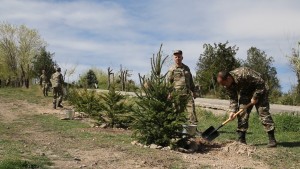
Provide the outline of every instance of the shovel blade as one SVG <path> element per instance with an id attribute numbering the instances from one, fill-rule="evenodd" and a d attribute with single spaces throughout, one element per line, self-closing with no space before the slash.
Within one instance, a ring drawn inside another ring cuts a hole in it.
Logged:
<path id="1" fill-rule="evenodd" d="M 207 139 L 205 140 L 211 141 L 213 140 L 220 135 L 218 131 L 212 126 L 211 125 L 208 129 L 203 132 L 201 136 L 203 137 L 201 138 Z"/>

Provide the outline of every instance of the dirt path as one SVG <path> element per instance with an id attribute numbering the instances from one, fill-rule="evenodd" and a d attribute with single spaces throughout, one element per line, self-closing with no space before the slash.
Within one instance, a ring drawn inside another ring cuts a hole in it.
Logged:
<path id="1" fill-rule="evenodd" d="M 232 169 L 237 168 L 253 168 L 264 169 L 269 168 L 267 165 L 252 158 L 256 151 L 255 147 L 247 146 L 233 142 L 216 147 L 202 147 L 206 150 L 198 153 L 188 154 L 172 151 L 155 150 L 124 143 L 113 142 L 119 144 L 99 143 L 96 136 L 105 137 L 105 133 L 116 134 L 131 134 L 131 132 L 118 131 L 96 128 L 87 128 L 80 130 L 74 135 L 64 135 L 59 131 L 47 130 L 43 128 L 41 123 L 32 120 L 33 115 L 53 115 L 60 118 L 65 116 L 63 110 L 55 110 L 51 109 L 51 104 L 44 106 L 38 105 L 16 100 L 12 104 L 1 98 L 0 99 L 0 121 L 8 125 L 12 124 L 19 131 L 15 133 L 11 133 L 10 138 L 20 142 L 21 141 L 24 147 L 24 155 L 31 153 L 40 156 L 46 156 L 55 164 L 50 168 L 118 168 L 122 169 L 143 168 L 169 168 L 170 166 L 174 168 L 199 168 L 203 167 L 212 168 Z M 78 135 L 89 134 L 93 136 L 88 139 L 82 139 Z M 82 123 L 88 123 L 86 118 Z M 120 139 L 118 137 L 110 139 Z"/>

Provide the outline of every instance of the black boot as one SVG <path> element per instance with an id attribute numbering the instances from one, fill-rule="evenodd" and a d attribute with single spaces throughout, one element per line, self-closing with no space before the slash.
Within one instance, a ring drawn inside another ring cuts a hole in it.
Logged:
<path id="1" fill-rule="evenodd" d="M 58 106 L 59 108 L 63 108 L 62 104 L 61 106 L 61 101 L 59 101 Z"/>
<path id="2" fill-rule="evenodd" d="M 246 141 L 246 132 L 244 131 L 240 131 L 236 132 L 238 133 L 238 142 L 245 144 L 247 144 Z"/>
<path id="3" fill-rule="evenodd" d="M 56 103 L 53 102 L 53 108 L 56 109 Z"/>
<path id="4" fill-rule="evenodd" d="M 272 130 L 268 132 L 269 142 L 267 146 L 269 148 L 276 147 L 277 145 L 276 138 L 275 140 L 274 130 Z"/>

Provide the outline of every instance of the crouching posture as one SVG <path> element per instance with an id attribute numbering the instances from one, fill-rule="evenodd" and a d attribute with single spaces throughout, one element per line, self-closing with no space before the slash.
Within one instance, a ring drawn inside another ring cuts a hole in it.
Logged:
<path id="1" fill-rule="evenodd" d="M 64 82 L 63 77 L 61 73 L 61 68 L 57 67 L 59 68 L 56 68 L 56 72 L 51 76 L 51 80 L 53 91 L 53 108 L 56 109 L 56 107 L 60 107 L 61 108 L 63 107 L 61 103 L 62 103 L 63 95 L 63 84 Z"/>
<path id="2" fill-rule="evenodd" d="M 230 117 L 233 121 L 233 116 L 235 112 L 237 112 L 239 108 L 242 108 L 251 102 L 252 104 L 246 111 L 241 114 L 237 116 L 238 120 L 238 128 L 237 126 L 238 140 L 242 143 L 246 143 L 246 132 L 248 127 L 249 116 L 254 104 L 256 108 L 260 118 L 262 124 L 269 137 L 269 142 L 268 147 L 276 147 L 277 145 L 276 140 L 274 134 L 275 129 L 273 120 L 269 112 L 270 107 L 268 97 L 268 87 L 264 81 L 259 73 L 255 71 L 245 67 L 241 67 L 236 69 L 229 72 L 225 71 L 219 72 L 217 79 L 218 83 L 226 88 L 230 98 L 230 111 L 231 109 Z"/>

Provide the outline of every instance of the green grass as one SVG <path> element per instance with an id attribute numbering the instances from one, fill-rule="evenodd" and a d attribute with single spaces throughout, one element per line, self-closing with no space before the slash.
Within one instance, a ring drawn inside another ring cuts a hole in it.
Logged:
<path id="1" fill-rule="evenodd" d="M 11 102 L 15 100 L 24 100 L 30 103 L 45 105 L 50 102 L 51 102 L 51 98 L 52 94 L 50 92 L 48 93 L 49 95 L 48 97 L 44 97 L 42 93 L 41 89 L 39 85 L 31 85 L 30 88 L 14 88 L 8 87 L 4 88 L 0 88 L 0 97 L 5 98 L 5 99 L 7 102 Z"/>
<path id="2" fill-rule="evenodd" d="M 249 122 L 249 128 L 247 134 L 247 144 L 258 146 L 257 147 L 260 153 L 254 158 L 260 159 L 268 163 L 271 167 L 280 168 L 291 168 L 296 166 L 296 164 L 298 168 L 300 163 L 299 157 L 300 151 L 300 116 L 298 115 L 293 116 L 286 114 L 280 114 L 272 115 L 273 119 L 275 123 L 276 130 L 275 135 L 278 143 L 278 147 L 274 149 L 265 149 L 266 145 L 268 142 L 268 138 L 267 134 L 264 130 L 262 125 L 256 112 L 251 112 Z M 198 108 L 198 119 L 199 117 L 198 130 L 200 131 L 204 131 L 210 126 L 218 127 L 221 123 L 227 119 L 227 116 L 216 116 L 209 112 Z M 219 130 L 220 136 L 214 140 L 218 142 L 224 143 L 229 140 L 236 140 L 237 138 L 236 130 L 237 124 L 237 120 L 229 123 Z"/>
<path id="3" fill-rule="evenodd" d="M 23 144 L 22 140 L 18 140 L 18 141 L 10 139 L 1 139 L 0 144 L 0 169 L 11 169 L 9 168 L 15 169 L 19 168 L 21 169 L 30 168 L 28 169 L 35 168 L 48 168 L 46 167 L 52 165 L 51 161 L 46 157 L 44 156 L 35 155 L 31 153 L 30 152 L 30 147 L 24 147 Z"/>
<path id="4" fill-rule="evenodd" d="M 48 162 L 43 163 L 42 161 L 37 163 L 36 162 L 32 162 L 27 160 L 13 159 L 6 159 L 0 162 L 0 169 L 40 169 L 47 168 L 46 166 L 45 168 L 45 163 L 50 163 Z"/>

